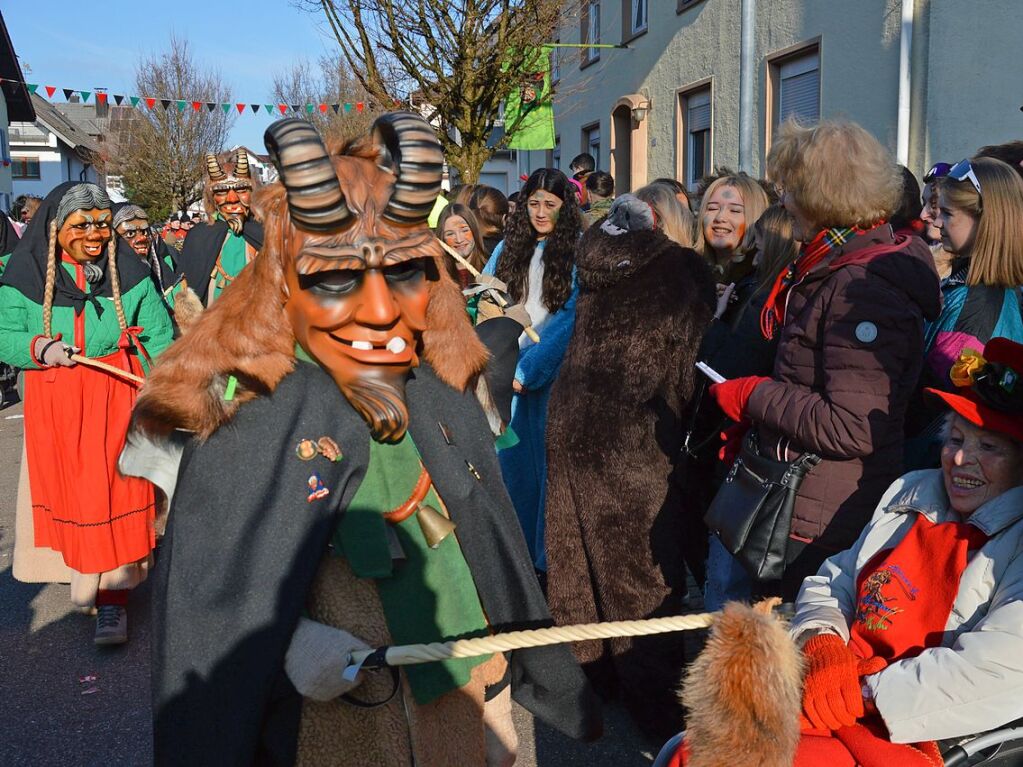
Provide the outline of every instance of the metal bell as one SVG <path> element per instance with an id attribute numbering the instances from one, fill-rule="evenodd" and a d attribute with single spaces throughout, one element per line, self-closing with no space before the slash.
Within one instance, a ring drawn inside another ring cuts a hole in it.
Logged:
<path id="1" fill-rule="evenodd" d="M 444 539 L 455 530 L 456 525 L 441 512 L 429 505 L 419 504 L 417 511 L 417 518 L 426 543 L 432 549 L 436 549 Z"/>

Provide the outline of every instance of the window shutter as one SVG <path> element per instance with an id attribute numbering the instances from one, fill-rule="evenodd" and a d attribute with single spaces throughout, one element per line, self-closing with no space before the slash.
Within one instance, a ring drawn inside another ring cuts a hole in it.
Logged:
<path id="1" fill-rule="evenodd" d="M 694 93 L 686 98 L 687 108 L 687 132 L 692 133 L 711 129 L 711 106 L 709 89 L 700 92 Z"/>
<path id="2" fill-rule="evenodd" d="M 816 122 L 820 117 L 820 78 L 818 55 L 814 53 L 782 64 L 779 68 L 779 121 L 783 122 L 791 116 L 805 122 Z"/>

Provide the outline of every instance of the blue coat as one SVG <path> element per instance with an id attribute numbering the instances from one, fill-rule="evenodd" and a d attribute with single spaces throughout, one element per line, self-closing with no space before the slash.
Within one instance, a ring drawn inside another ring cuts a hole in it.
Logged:
<path id="1" fill-rule="evenodd" d="M 513 396 L 510 427 L 519 439 L 517 444 L 501 450 L 498 455 L 505 484 L 519 518 L 535 566 L 542 571 L 547 569 L 545 545 L 546 448 L 545 438 L 548 402 L 552 385 L 556 377 L 574 328 L 578 290 L 573 270 L 573 282 L 570 297 L 563 307 L 550 315 L 541 327 L 536 328 L 541 342 L 525 347 L 520 353 L 515 376 L 526 391 Z M 494 275 L 503 247 L 503 242 L 497 246 L 483 270 L 485 274 Z"/>

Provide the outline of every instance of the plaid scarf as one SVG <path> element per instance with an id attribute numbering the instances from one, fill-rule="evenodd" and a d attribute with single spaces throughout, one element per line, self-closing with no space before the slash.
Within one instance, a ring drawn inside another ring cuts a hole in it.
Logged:
<path id="1" fill-rule="evenodd" d="M 769 340 L 773 339 L 776 331 L 784 322 L 786 297 L 790 288 L 801 281 L 809 272 L 829 255 L 834 249 L 843 245 L 856 235 L 862 234 L 868 230 L 851 227 L 826 229 L 820 232 L 808 243 L 804 245 L 798 257 L 791 263 L 787 269 L 779 274 L 774 283 L 763 308 L 760 320 L 761 331 L 765 339 Z"/>

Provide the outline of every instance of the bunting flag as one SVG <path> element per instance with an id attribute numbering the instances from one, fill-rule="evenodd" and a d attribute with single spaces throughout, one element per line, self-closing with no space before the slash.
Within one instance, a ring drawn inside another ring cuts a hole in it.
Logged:
<path id="1" fill-rule="evenodd" d="M 506 68 L 517 67 L 519 74 L 519 84 L 510 94 L 506 102 L 504 123 L 509 135 L 508 148 L 527 150 L 550 149 L 555 147 L 555 131 L 550 69 L 550 57 L 546 48 L 537 48 L 528 51 L 514 63 L 509 59 L 505 64 Z"/>
<path id="2" fill-rule="evenodd" d="M 10 78 L 0 78 L 0 83 L 9 82 L 23 85 L 31 94 L 40 95 L 40 87 L 45 93 L 47 99 L 53 99 L 58 91 L 62 92 L 65 100 L 71 102 L 87 103 L 94 96 L 96 105 L 106 105 L 111 96 L 118 107 L 129 105 L 133 108 L 147 108 L 154 111 L 159 103 L 165 112 L 174 104 L 179 113 L 184 113 L 190 105 L 193 113 L 200 113 L 204 105 L 210 114 L 219 106 L 225 115 L 230 113 L 232 106 L 240 116 L 247 113 L 258 115 L 261 107 L 268 117 L 276 110 L 282 115 L 292 114 L 299 115 L 328 114 L 329 109 L 336 115 L 349 115 L 353 110 L 360 114 L 373 105 L 366 102 L 349 102 L 327 103 L 323 102 L 283 103 L 213 102 L 191 98 L 179 98 L 127 95 L 118 93 L 108 94 L 107 89 L 98 87 L 92 90 L 84 90 L 32 83 Z M 402 102 L 394 101 L 394 107 L 400 107 Z"/>

